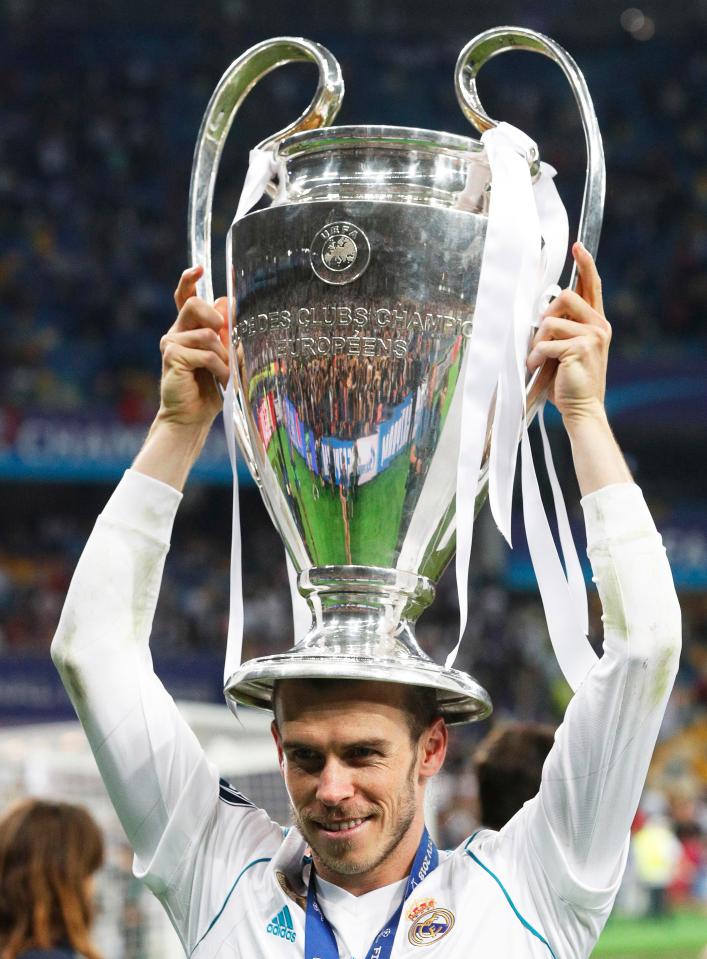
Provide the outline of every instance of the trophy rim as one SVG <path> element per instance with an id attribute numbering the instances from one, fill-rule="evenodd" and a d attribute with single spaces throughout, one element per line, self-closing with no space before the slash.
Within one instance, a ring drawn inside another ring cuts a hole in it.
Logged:
<path id="1" fill-rule="evenodd" d="M 430 660 L 403 661 L 399 658 L 348 655 L 305 652 L 296 647 L 288 652 L 254 659 L 242 664 L 228 679 L 224 686 L 224 695 L 231 706 L 240 705 L 272 710 L 272 688 L 276 681 L 291 679 L 315 679 L 373 681 L 431 688 L 436 691 L 440 713 L 448 725 L 459 725 L 484 719 L 490 715 L 493 707 L 488 693 L 474 678 L 459 670 L 443 667 Z"/>
<path id="2" fill-rule="evenodd" d="M 419 152 L 442 153 L 461 158 L 480 160 L 480 155 L 485 154 L 485 147 L 480 141 L 470 137 L 422 128 L 387 125 L 362 125 L 330 126 L 296 132 L 277 143 L 275 154 L 277 159 L 290 160 L 309 154 L 332 149 L 349 149 L 378 147 L 384 149 L 413 148 Z"/>

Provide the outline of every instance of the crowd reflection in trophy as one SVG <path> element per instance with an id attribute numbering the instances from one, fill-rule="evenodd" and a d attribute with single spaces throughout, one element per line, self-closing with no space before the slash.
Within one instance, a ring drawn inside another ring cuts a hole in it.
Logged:
<path id="1" fill-rule="evenodd" d="M 301 508 L 302 482 L 307 482 L 313 499 L 325 496 L 339 500 L 344 531 L 346 562 L 351 564 L 351 530 L 358 488 L 395 464 L 405 472 L 404 498 L 416 493 L 425 477 L 447 407 L 448 381 L 458 375 L 461 335 L 452 341 L 414 335 L 405 358 L 377 357 L 273 358 L 265 341 L 255 363 L 263 372 L 250 383 L 249 397 L 253 418 L 272 463 L 286 480 L 283 487 L 302 533 L 306 520 Z M 405 465 L 396 459 L 409 447 Z"/>

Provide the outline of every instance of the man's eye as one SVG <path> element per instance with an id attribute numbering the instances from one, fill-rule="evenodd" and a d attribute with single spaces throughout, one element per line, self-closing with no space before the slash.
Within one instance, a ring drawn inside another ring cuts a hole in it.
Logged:
<path id="1" fill-rule="evenodd" d="M 357 747 L 349 751 L 349 757 L 353 759 L 368 759 L 378 755 L 378 751 L 370 747 Z"/>
<path id="2" fill-rule="evenodd" d="M 298 749 L 290 754 L 290 758 L 299 765 L 311 765 L 320 759 L 319 755 L 316 751 L 308 749 Z"/>

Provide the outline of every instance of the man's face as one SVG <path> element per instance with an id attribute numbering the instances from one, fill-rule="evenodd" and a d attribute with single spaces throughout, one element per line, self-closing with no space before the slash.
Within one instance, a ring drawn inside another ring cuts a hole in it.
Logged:
<path id="1" fill-rule="evenodd" d="M 359 682 L 315 683 L 286 680 L 278 689 L 277 717 L 273 732 L 297 827 L 311 847 L 319 873 L 343 886 L 342 878 L 371 877 L 378 886 L 406 875 L 417 847 L 424 822 L 424 783 L 441 766 L 446 746 L 446 728 L 440 719 L 416 743 L 412 743 L 402 689 L 394 684 Z"/>

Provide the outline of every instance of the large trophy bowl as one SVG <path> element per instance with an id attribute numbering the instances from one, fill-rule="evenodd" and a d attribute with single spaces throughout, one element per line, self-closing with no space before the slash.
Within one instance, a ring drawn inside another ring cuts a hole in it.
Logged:
<path id="1" fill-rule="evenodd" d="M 281 38 L 254 46 L 227 70 L 207 109 L 195 156 L 190 207 L 191 261 L 208 267 L 202 295 L 210 297 L 210 207 L 221 148 L 239 103 L 264 73 L 291 60 L 313 60 L 320 68 L 320 84 L 311 106 L 296 123 L 259 146 L 271 156 L 270 206 L 239 217 L 230 230 L 228 262 L 232 316 L 232 370 L 236 391 L 236 430 L 243 453 L 298 576 L 298 588 L 312 612 L 311 628 L 289 651 L 245 662 L 226 682 L 226 698 L 246 704 L 269 707 L 274 681 L 295 678 L 364 679 L 427 686 L 436 689 L 440 711 L 450 723 L 482 718 L 492 710 L 488 693 L 463 672 L 436 664 L 415 641 L 415 621 L 434 598 L 435 584 L 456 550 L 456 509 L 479 511 L 486 494 L 486 457 L 481 469 L 475 503 L 455 504 L 456 472 L 461 434 L 461 382 L 474 313 L 492 183 L 484 146 L 478 140 L 442 132 L 381 126 L 330 127 L 344 93 L 338 64 L 324 48 L 305 40 Z M 572 59 L 554 42 L 530 31 L 506 27 L 480 35 L 462 51 L 455 76 L 461 106 L 480 131 L 492 126 L 476 97 L 475 75 L 492 55 L 513 48 L 533 49 L 556 60 L 570 80 L 582 114 L 590 161 L 580 234 L 590 251 L 597 246 L 603 191 L 602 145 L 584 81 Z M 529 415 L 538 398 L 529 382 Z"/>

